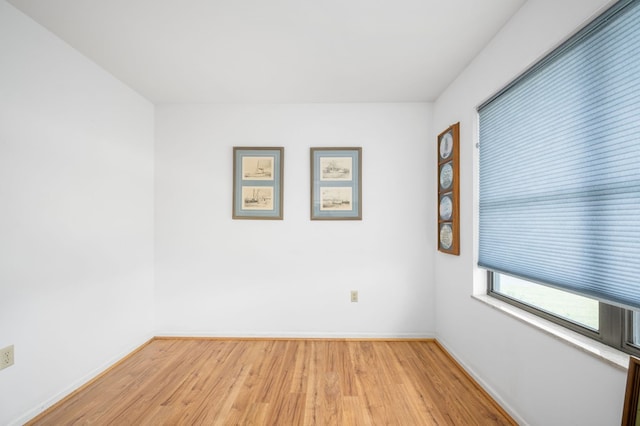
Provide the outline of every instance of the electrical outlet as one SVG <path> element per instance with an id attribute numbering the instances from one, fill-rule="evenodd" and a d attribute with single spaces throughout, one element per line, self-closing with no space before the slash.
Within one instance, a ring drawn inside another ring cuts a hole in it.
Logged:
<path id="1" fill-rule="evenodd" d="M 358 291 L 356 290 L 352 290 L 351 293 L 351 302 L 353 303 L 357 303 L 358 301 Z"/>
<path id="2" fill-rule="evenodd" d="M 0 350 L 0 370 L 1 370 L 10 366 L 14 364 L 14 346 L 12 345 L 7 347 Z"/>

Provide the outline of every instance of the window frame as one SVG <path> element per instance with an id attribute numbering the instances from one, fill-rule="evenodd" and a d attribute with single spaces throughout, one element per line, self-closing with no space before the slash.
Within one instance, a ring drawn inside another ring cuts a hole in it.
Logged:
<path id="1" fill-rule="evenodd" d="M 496 281 L 495 274 L 501 273 L 487 269 L 487 295 L 497 299 L 556 324 L 618 350 L 634 356 L 640 356 L 640 346 L 633 344 L 633 311 L 599 301 L 599 329 L 595 330 L 534 306 L 525 302 L 498 292 L 494 288 Z"/>

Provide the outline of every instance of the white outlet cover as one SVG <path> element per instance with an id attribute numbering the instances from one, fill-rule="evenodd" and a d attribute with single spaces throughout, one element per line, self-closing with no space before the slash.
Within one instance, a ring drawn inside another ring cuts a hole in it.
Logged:
<path id="1" fill-rule="evenodd" d="M 14 346 L 12 345 L 7 347 L 0 350 L 0 370 L 1 370 L 10 366 L 14 364 Z"/>

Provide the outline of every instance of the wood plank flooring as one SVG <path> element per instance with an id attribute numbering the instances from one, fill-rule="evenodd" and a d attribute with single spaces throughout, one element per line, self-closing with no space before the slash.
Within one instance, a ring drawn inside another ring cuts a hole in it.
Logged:
<path id="1" fill-rule="evenodd" d="M 93 382 L 29 423 L 33 425 L 369 425 L 504 425 L 515 424 L 459 367 L 435 341 L 270 340 L 156 339 Z"/>

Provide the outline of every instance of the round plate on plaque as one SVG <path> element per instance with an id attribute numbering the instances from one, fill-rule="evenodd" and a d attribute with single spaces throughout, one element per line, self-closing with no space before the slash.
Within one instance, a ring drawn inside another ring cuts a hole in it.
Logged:
<path id="1" fill-rule="evenodd" d="M 450 193 L 445 195 L 440 198 L 439 210 L 440 220 L 450 220 L 452 216 L 453 210 L 453 203 L 452 198 Z"/>
<path id="2" fill-rule="evenodd" d="M 450 162 L 443 165 L 440 169 L 440 185 L 441 189 L 448 189 L 452 186 L 453 180 L 453 170 L 452 163 Z"/>
<path id="3" fill-rule="evenodd" d="M 440 140 L 439 147 L 440 160 L 448 159 L 451 155 L 453 151 L 453 137 L 451 131 L 449 131 L 442 136 Z"/>
<path id="4" fill-rule="evenodd" d="M 443 224 L 440 228 L 439 238 L 442 249 L 449 250 L 453 243 L 453 232 L 451 224 Z"/>

